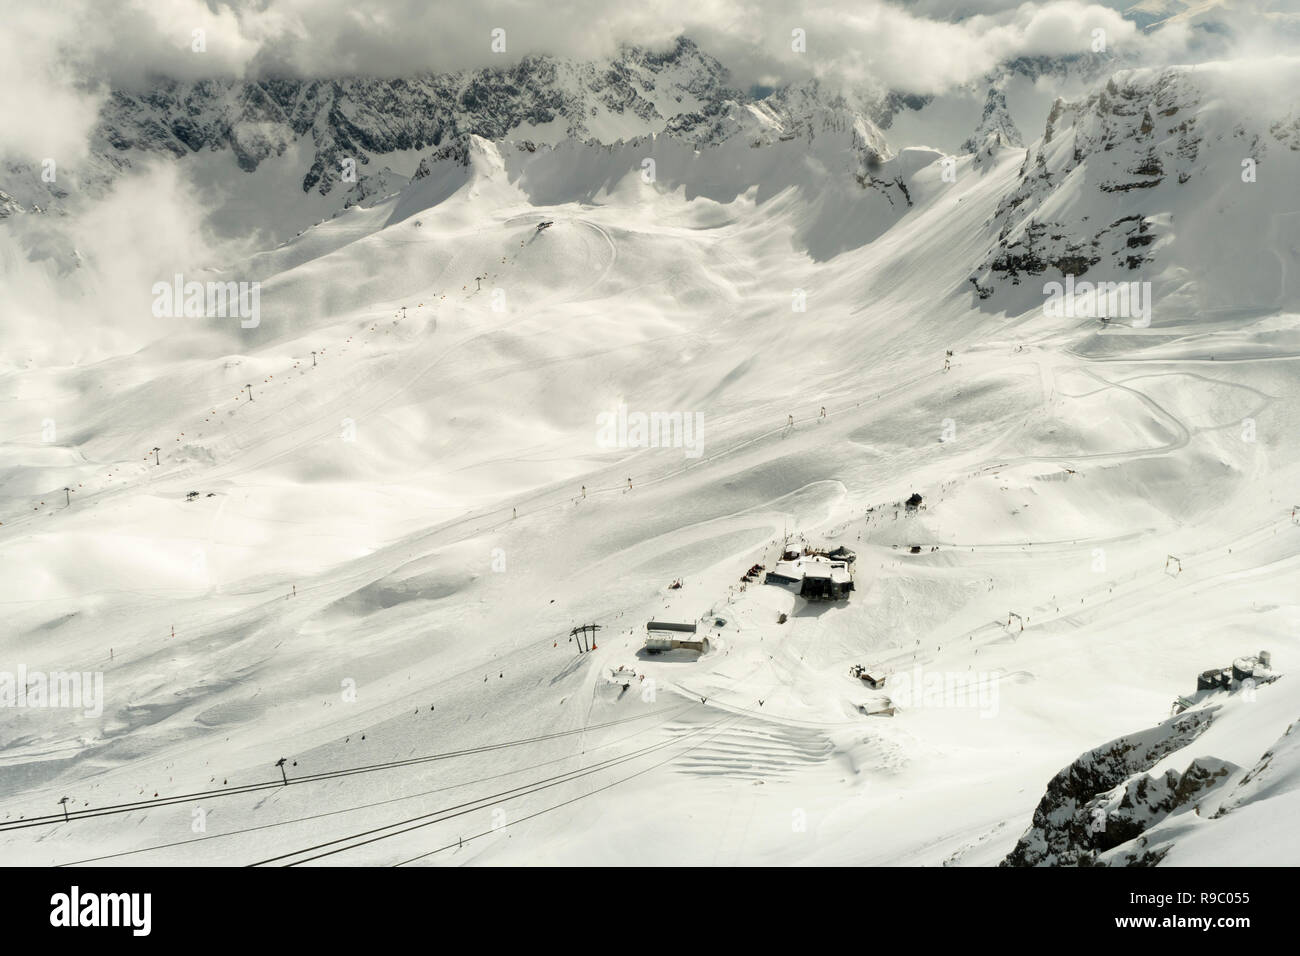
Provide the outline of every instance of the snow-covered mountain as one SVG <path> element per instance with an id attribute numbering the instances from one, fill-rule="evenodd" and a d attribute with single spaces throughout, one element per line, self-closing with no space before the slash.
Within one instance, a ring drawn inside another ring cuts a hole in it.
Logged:
<path id="1" fill-rule="evenodd" d="M 607 144 L 665 133 L 702 148 L 742 135 L 757 142 L 799 135 L 835 115 L 856 128 L 862 141 L 883 157 L 889 150 L 884 133 L 901 121 L 896 144 L 959 148 L 973 153 L 992 136 L 1001 144 L 1022 144 L 1004 89 L 1014 88 L 1019 109 L 1037 120 L 1046 103 L 1038 89 L 1048 77 L 1054 89 L 1078 89 L 1095 82 L 1119 61 L 1111 54 L 1016 58 L 951 96 L 914 95 L 866 82 L 847 87 L 812 80 L 753 95 L 731 88 L 726 68 L 684 36 L 666 53 L 626 46 L 617 57 L 592 63 L 532 55 L 509 67 L 397 78 L 206 80 L 181 82 L 158 76 L 146 89 L 114 88 L 102 108 L 87 161 L 48 184 L 31 165 L 9 161 L 0 180 L 14 210 L 57 211 L 82 192 L 101 196 L 124 173 L 161 157 L 188 160 L 198 186 L 210 188 L 221 208 L 212 221 L 222 232 L 241 235 L 256 230 L 280 239 L 351 206 L 392 195 L 408 182 L 421 158 L 446 143 L 464 143 L 468 136 L 554 145 L 566 139 Z M 304 195 L 285 203 L 283 193 L 299 188 Z"/>
<path id="2" fill-rule="evenodd" d="M 1124 10 L 1124 16 L 1146 32 L 1153 32 L 1169 27 L 1186 27 L 1202 43 L 1222 46 L 1223 41 L 1260 26 L 1272 31 L 1292 33 L 1300 28 L 1300 12 L 1287 0 L 1141 0 Z"/>
<path id="3" fill-rule="evenodd" d="M 87 175 L 54 201 L 29 168 L 9 169 L 3 223 L 94 316 L 94 255 L 56 242 L 56 225 L 162 156 L 226 199 L 210 211 L 233 231 L 272 228 L 289 236 L 181 280 L 257 283 L 257 315 L 155 307 L 172 274 L 126 284 L 115 307 L 136 320 L 126 344 L 41 363 L 7 344 L 0 384 L 0 572 L 13 694 L 58 669 L 102 677 L 99 707 L 17 706 L 0 726 L 0 855 L 32 863 L 248 863 L 326 860 L 331 863 L 1060 864 L 1296 863 L 1296 604 L 1300 271 L 1300 142 L 1295 59 L 1130 69 L 1083 80 L 1103 60 L 1064 59 L 1030 78 L 1006 66 L 983 89 L 914 97 L 805 82 L 758 96 L 732 90 L 721 66 L 685 40 L 663 57 L 632 50 L 596 66 L 539 57 L 516 69 L 392 80 L 172 84 L 111 98 Z M 852 557 L 853 591 L 842 601 L 809 600 L 766 573 L 805 547 Z M 1048 283 L 1149 282 L 1149 316 L 1049 308 Z M 691 624 L 707 649 L 647 652 L 648 621 Z M 1195 692 L 1199 677 L 1264 650 L 1271 664 Z M 699 426 L 646 435 L 626 426 L 634 416 Z M 45 321 L 18 302 L 5 344 Z M 1032 125 L 1020 118 L 1037 96 L 1080 82 L 1084 91 L 1048 97 Z M 201 843 L 188 828 L 194 808 L 212 817 Z"/>
<path id="4" fill-rule="evenodd" d="M 541 56 L 526 57 L 512 67 L 393 79 L 277 80 L 177 83 L 163 80 L 145 92 L 114 91 L 97 132 L 106 146 L 119 151 L 167 152 L 180 158 L 190 152 L 229 150 L 242 170 L 253 171 L 269 157 L 282 155 L 298 140 L 310 140 L 311 158 L 301 189 L 328 193 L 341 183 L 344 160 L 354 161 L 359 172 L 386 154 L 439 146 L 445 139 L 472 134 L 495 140 L 510 136 L 541 141 L 565 137 L 607 141 L 661 129 L 670 118 L 710 110 L 727 94 L 723 67 L 684 37 L 665 55 L 630 48 L 614 60 L 583 64 Z"/>
<path id="5" fill-rule="evenodd" d="M 1025 153 L 1017 185 L 1001 200 L 994 220 L 998 241 L 971 280 L 981 299 L 1008 285 L 1028 284 L 1039 297 L 1044 276 L 1077 275 L 1100 281 L 1150 281 L 1169 311 L 1201 313 L 1224 309 L 1295 308 L 1298 290 L 1283 261 L 1238 238 L 1256 230 L 1287 244 L 1295 238 L 1294 210 L 1254 180 L 1258 169 L 1276 184 L 1295 172 L 1299 115 L 1296 103 L 1245 84 L 1235 72 L 1213 65 L 1198 69 L 1170 68 L 1120 72 L 1084 100 L 1054 104 L 1041 139 Z M 1284 84 L 1297 77 L 1278 67 Z"/>
<path id="6" fill-rule="evenodd" d="M 726 69 L 684 37 L 664 54 L 628 46 L 610 60 L 587 62 L 533 55 L 509 66 L 395 78 L 201 80 L 181 82 L 159 76 L 143 89 L 117 88 L 108 96 L 92 136 L 91 156 L 81 169 L 69 170 L 58 185 L 44 183 L 37 171 L 11 161 L 1 182 L 21 207 L 47 209 L 70 196 L 67 184 L 100 195 L 125 171 L 161 156 L 185 159 L 206 154 L 211 162 L 196 175 L 200 182 L 216 182 L 228 194 L 299 189 L 321 201 L 298 202 L 294 230 L 344 208 L 398 191 L 426 151 L 471 135 L 550 142 L 566 138 L 610 142 L 663 130 L 670 121 L 698 127 L 739 93 L 726 87 Z M 252 201 L 227 226 L 230 232 L 284 225 L 287 209 L 278 205 L 271 217 L 255 215 L 260 202 Z"/>
<path id="7" fill-rule="evenodd" d="M 962 144 L 962 151 L 972 153 L 985 152 L 991 154 L 1004 147 L 1023 147 L 1024 143 L 1007 106 L 1005 93 L 990 86 L 980 124 L 970 138 Z"/>

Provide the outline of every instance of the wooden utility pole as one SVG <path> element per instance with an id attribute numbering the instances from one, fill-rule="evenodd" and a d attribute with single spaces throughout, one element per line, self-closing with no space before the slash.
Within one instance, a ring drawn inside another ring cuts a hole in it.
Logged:
<path id="1" fill-rule="evenodd" d="M 63 490 L 65 491 L 65 506 L 70 506 L 70 487 L 65 486 Z"/>
<path id="2" fill-rule="evenodd" d="M 285 786 L 287 786 L 287 775 L 285 771 L 285 765 L 288 758 L 281 757 L 276 765 L 281 771 Z"/>
<path id="3" fill-rule="evenodd" d="M 151 450 L 155 453 L 156 465 L 160 464 L 159 458 L 160 448 L 156 446 Z"/>
<path id="4" fill-rule="evenodd" d="M 311 353 L 313 357 L 313 367 L 316 367 L 317 363 L 316 357 L 318 352 L 312 351 Z"/>
<path id="5" fill-rule="evenodd" d="M 65 822 L 68 822 L 69 818 L 68 814 L 67 805 L 69 801 L 69 797 L 63 796 L 59 802 L 63 810 L 65 818 Z"/>
<path id="6" fill-rule="evenodd" d="M 251 402 L 253 401 L 252 390 L 252 385 L 247 383 L 245 387 L 248 391 L 249 401 Z"/>

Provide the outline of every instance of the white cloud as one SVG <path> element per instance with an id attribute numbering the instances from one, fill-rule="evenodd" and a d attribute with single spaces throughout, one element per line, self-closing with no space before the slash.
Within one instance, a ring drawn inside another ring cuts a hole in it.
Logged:
<path id="1" fill-rule="evenodd" d="M 83 154 L 88 132 L 94 124 L 104 92 L 102 86 L 86 76 L 77 45 L 76 28 L 64 12 L 39 4 L 30 4 L 6 13 L 6 28 L 0 31 L 0 126 L 4 150 L 10 158 L 39 163 L 45 156 L 74 161 Z"/>
<path id="2" fill-rule="evenodd" d="M 116 4 L 71 0 L 60 6 L 62 23 L 51 44 L 49 14 L 23 7 L 6 26 L 13 47 L 43 49 L 54 63 L 69 62 L 88 76 L 118 85 L 138 85 L 150 71 L 179 77 L 284 73 L 314 76 L 360 74 L 393 75 L 509 64 L 528 54 L 545 53 L 583 58 L 611 54 L 621 42 L 661 47 L 685 33 L 749 82 L 762 75 L 858 77 L 871 69 L 889 84 L 907 83 L 925 92 L 972 78 L 1005 55 L 1086 52 L 1092 28 L 1106 27 L 1112 42 L 1137 42 L 1136 30 L 1112 8 L 1079 0 L 1012 4 L 998 0 L 965 3 L 966 16 L 956 20 L 933 1 L 906 6 L 881 0 L 857 0 L 830 4 L 781 0 L 642 0 L 632 4 L 605 0 L 564 0 L 551 4 L 503 0 L 398 0 L 361 4 L 333 0 L 137 0 Z M 808 52 L 799 55 L 789 48 L 792 28 L 808 32 Z M 506 54 L 491 52 L 492 30 L 506 30 Z M 192 50 L 194 30 L 204 30 L 205 52 Z"/>
<path id="3" fill-rule="evenodd" d="M 7 320 L 0 324 L 0 353 L 7 361 L 62 365 L 89 361 L 146 343 L 176 330 L 151 315 L 151 286 L 178 273 L 191 274 L 217 263 L 237 261 L 250 250 L 248 245 L 217 241 L 202 225 L 208 209 L 203 195 L 188 178 L 185 165 L 158 158 L 118 178 L 111 189 L 98 199 L 87 199 L 72 216 L 18 214 L 0 226 L 0 312 Z"/>

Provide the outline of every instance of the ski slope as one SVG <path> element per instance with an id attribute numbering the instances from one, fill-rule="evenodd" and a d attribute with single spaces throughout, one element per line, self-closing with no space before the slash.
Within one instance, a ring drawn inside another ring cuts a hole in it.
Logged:
<path id="1" fill-rule="evenodd" d="M 1151 328 L 1043 314 L 1038 276 L 980 299 L 970 283 L 996 247 L 1007 197 L 1024 187 L 1027 151 L 1005 147 L 957 158 L 950 183 L 939 151 L 914 147 L 884 154 L 877 189 L 855 181 L 862 131 L 831 115 L 804 138 L 753 145 L 742 135 L 700 151 L 664 136 L 606 147 L 569 141 L 535 151 L 472 137 L 464 161 L 432 162 L 396 196 L 347 211 L 225 272 L 261 280 L 261 324 L 185 319 L 136 351 L 90 365 L 8 369 L 0 389 L 0 595 L 9 652 L 31 668 L 103 672 L 104 714 L 15 707 L 0 726 L 0 857 L 11 862 L 216 865 L 720 864 L 995 865 L 1017 845 L 1050 778 L 1086 750 L 1161 722 L 1201 671 L 1268 648 L 1283 679 L 1206 703 L 1219 721 L 1169 765 L 1209 755 L 1232 763 L 1215 808 L 1298 717 L 1289 669 L 1300 649 L 1297 403 L 1300 338 L 1291 233 L 1248 228 L 1262 202 L 1283 214 L 1300 161 L 1275 142 L 1241 216 L 1213 175 L 1237 176 L 1236 105 L 1196 89 L 1179 93 L 1206 138 L 1194 180 L 1132 195 L 1099 192 L 1093 166 L 1065 169 L 1040 208 L 1075 225 L 1170 208 L 1151 270 L 1160 291 Z M 1282 781 L 1218 820 L 1208 812 L 1166 819 L 1171 864 L 1296 863 L 1294 748 L 1282 748 Z M 772 569 L 786 537 L 855 550 L 856 590 L 847 602 L 817 604 L 740 577 L 756 562 Z M 703 414 L 703 450 L 601 447 L 596 416 L 618 408 Z M 982 707 L 899 704 L 893 717 L 863 715 L 916 672 L 992 679 L 996 698 Z M 649 657 L 640 650 L 648 619 L 698 622 L 711 650 Z M 1249 260 L 1281 263 L 1219 302 L 1234 257 L 1215 257 L 1227 234 Z M 602 625 L 594 651 L 578 653 L 568 633 L 587 621 Z M 854 663 L 890 674 L 875 692 L 847 674 Z M 1223 206 L 1221 225 L 1191 218 L 1209 195 Z M 39 439 L 42 418 L 59 423 L 56 442 Z M 1224 90 L 1259 81 L 1224 70 Z"/>

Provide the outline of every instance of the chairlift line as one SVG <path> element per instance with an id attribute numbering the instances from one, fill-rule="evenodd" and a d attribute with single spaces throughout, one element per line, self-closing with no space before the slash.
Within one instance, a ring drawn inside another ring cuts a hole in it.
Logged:
<path id="1" fill-rule="evenodd" d="M 145 846 L 94 857 L 70 861 L 55 866 L 70 867 L 149 852 L 170 849 L 195 843 L 238 836 L 269 829 L 297 824 L 432 795 L 534 770 L 564 761 L 579 758 L 586 753 L 617 745 L 656 729 L 652 726 L 575 753 L 569 753 L 534 764 L 467 780 L 403 796 L 355 805 L 345 806 L 315 814 L 275 821 L 163 844 Z M 691 704 L 681 709 L 689 709 L 697 705 Z"/>
<path id="2" fill-rule="evenodd" d="M 594 765 L 474 800 L 448 808 L 423 814 L 393 823 L 256 862 L 248 866 L 261 866 L 346 841 L 366 837 L 370 839 L 284 864 L 286 866 L 296 866 L 383 840 L 485 808 L 479 804 L 489 805 L 519 796 L 528 795 L 588 776 L 601 770 L 620 765 L 643 755 L 672 746 L 724 723 L 729 723 L 739 719 L 739 715 L 729 714 L 713 723 L 689 732 L 683 737 L 674 737 L 619 757 L 611 758 Z M 408 824 L 414 824 L 405 829 L 378 836 L 372 834 Z M 439 816 L 439 819 L 427 820 L 431 816 Z"/>
<path id="3" fill-rule="evenodd" d="M 201 799 L 211 799 L 297 785 L 454 758 L 473 755 L 565 737 L 660 715 L 666 711 L 661 710 L 648 713 L 522 739 L 490 744 L 458 751 L 443 752 L 376 764 L 312 774 L 279 781 L 269 781 L 112 805 L 105 807 L 72 812 L 67 822 L 150 809 Z M 0 832 L 66 822 L 62 813 L 10 821 L 0 822 Z M 678 713 L 692 705 L 666 709 L 670 713 Z"/>

